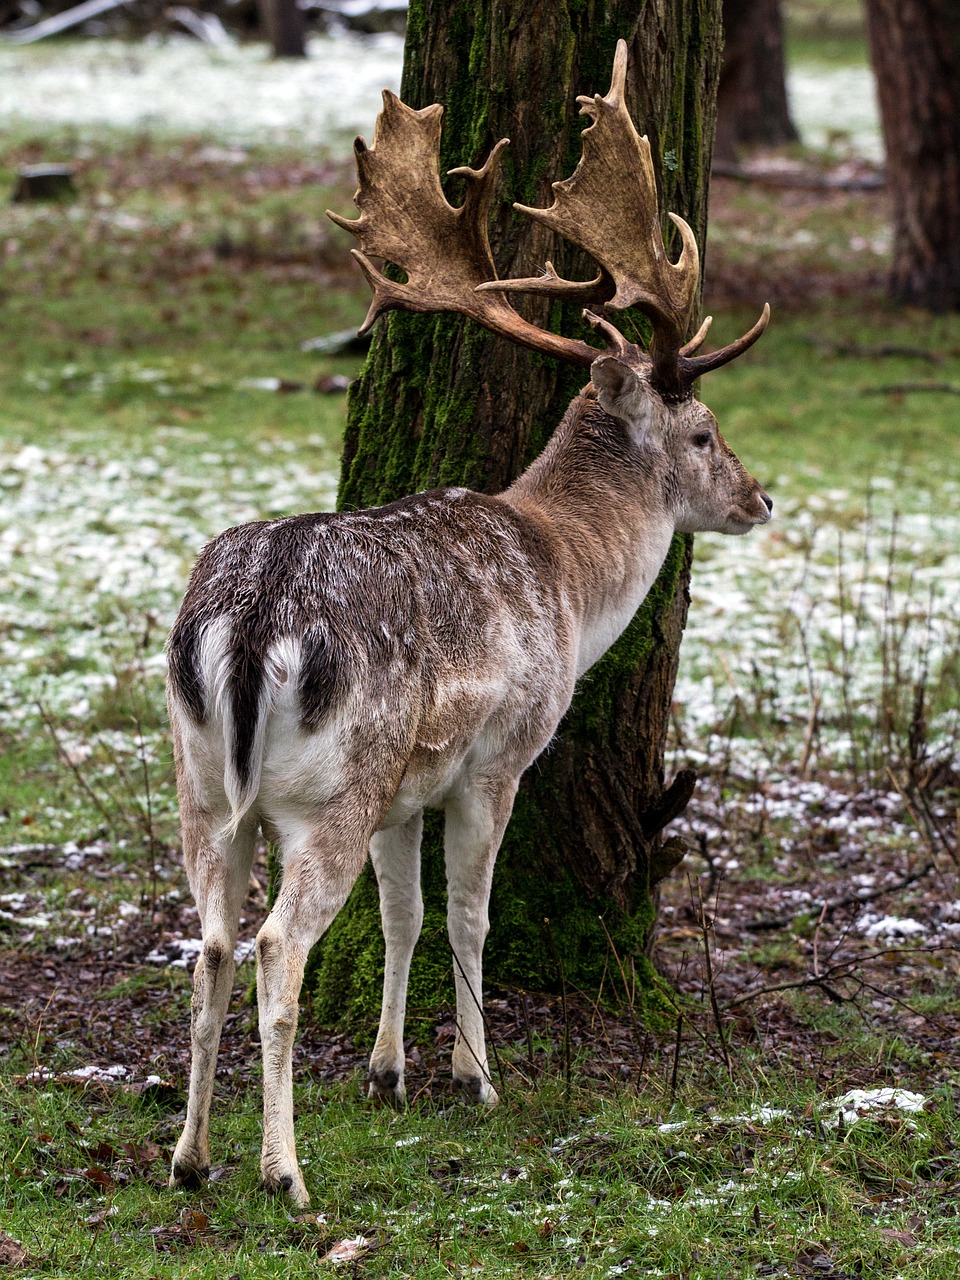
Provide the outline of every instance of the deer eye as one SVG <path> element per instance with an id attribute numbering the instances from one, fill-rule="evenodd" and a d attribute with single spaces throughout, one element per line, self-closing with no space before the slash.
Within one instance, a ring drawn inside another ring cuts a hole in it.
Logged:
<path id="1" fill-rule="evenodd" d="M 700 431 L 692 437 L 692 442 L 696 448 L 703 449 L 707 448 L 712 443 L 712 434 L 708 431 Z"/>

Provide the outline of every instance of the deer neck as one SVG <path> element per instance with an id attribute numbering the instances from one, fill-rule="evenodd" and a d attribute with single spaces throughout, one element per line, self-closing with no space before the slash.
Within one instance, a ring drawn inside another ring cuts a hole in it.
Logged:
<path id="1" fill-rule="evenodd" d="M 563 578 L 562 586 L 578 626 L 577 674 L 582 674 L 613 644 L 634 616 L 662 567 L 675 531 L 675 518 L 666 501 L 662 457 L 653 450 L 644 450 L 631 441 L 624 427 L 602 410 L 588 388 L 571 405 L 545 451 L 501 497 L 528 517 L 538 522 L 555 547 Z"/>

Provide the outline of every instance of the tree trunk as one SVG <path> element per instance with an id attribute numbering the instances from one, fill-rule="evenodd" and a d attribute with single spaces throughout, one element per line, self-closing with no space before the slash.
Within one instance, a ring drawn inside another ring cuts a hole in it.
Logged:
<path id="1" fill-rule="evenodd" d="M 301 58 L 306 56 L 304 13 L 299 7 L 295 0 L 258 0 L 261 25 L 270 44 L 275 57 Z"/>
<path id="2" fill-rule="evenodd" d="M 867 25 L 886 149 L 887 178 L 893 201 L 893 258 L 890 287 L 893 300 L 939 311 L 960 309 L 960 9 L 955 0 L 866 0 Z"/>
<path id="3" fill-rule="evenodd" d="M 786 90 L 782 19 L 780 0 L 722 0 L 724 47 L 717 102 L 717 119 L 715 157 L 733 162 L 741 148 L 763 145 L 777 146 L 796 141 L 798 134 L 790 115 Z"/>
<path id="4" fill-rule="evenodd" d="M 719 0 L 647 0 L 615 0 L 571 6 L 551 0 L 413 0 L 409 16 L 402 96 L 412 107 L 445 103 L 442 168 L 480 164 L 498 138 L 509 136 L 502 189 L 491 216 L 491 242 L 501 275 L 532 275 L 549 257 L 565 278 L 590 278 L 596 269 L 580 251 L 512 210 L 512 201 L 543 206 L 551 203 L 550 182 L 570 176 L 580 155 L 576 94 L 608 91 L 616 39 L 624 36 L 632 46 L 627 102 L 641 130 L 649 134 L 665 209 L 683 214 L 704 244 L 707 189 L 720 49 Z M 678 537 L 647 600 L 621 640 L 585 678 L 554 743 L 524 778 L 496 868 L 485 962 L 491 982 L 543 991 L 562 981 L 596 991 L 606 968 L 622 963 L 648 997 L 656 986 L 646 953 L 655 917 L 655 883 L 673 865 L 658 830 L 690 794 L 692 779 L 663 794 L 663 749 L 687 599 L 691 540 Z M 584 379 L 583 373 L 520 349 L 457 316 L 395 312 L 379 323 L 369 359 L 351 394 L 340 490 L 340 508 L 372 506 L 425 487 L 458 483 L 492 493 L 504 488 L 541 449 Z M 312 980 L 321 1019 L 377 1012 L 382 951 L 374 881 L 369 869 L 323 942 Z M 424 835 L 425 924 L 411 975 L 410 1004 L 434 1007 L 450 987 L 451 961 L 445 938 L 441 823 L 435 814 Z M 536 323 L 588 338 L 578 308 L 530 298 L 521 303 Z M 645 319 L 629 312 L 621 328 L 646 330 Z"/>

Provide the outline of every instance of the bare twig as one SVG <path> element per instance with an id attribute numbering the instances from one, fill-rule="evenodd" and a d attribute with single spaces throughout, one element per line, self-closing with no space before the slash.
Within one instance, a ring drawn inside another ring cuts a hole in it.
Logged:
<path id="1" fill-rule="evenodd" d="M 536 1069 L 531 1021 L 527 993 L 521 990 L 519 996 L 526 1042 L 528 1063 L 533 1073 Z"/>
<path id="2" fill-rule="evenodd" d="M 571 1088 L 572 1074 L 570 1030 L 569 1023 L 567 1001 L 567 987 L 563 962 L 555 941 L 551 924 L 549 918 L 544 918 L 544 922 L 548 943 L 558 970 L 561 987 L 561 1004 L 563 1020 L 563 1044 L 564 1072 L 567 1089 Z"/>
<path id="3" fill-rule="evenodd" d="M 813 942 L 813 966 L 814 976 L 820 978 L 819 955 L 819 938 L 821 929 L 827 914 L 827 904 L 824 902 L 815 930 Z"/>
<path id="4" fill-rule="evenodd" d="M 841 173 L 819 173 L 808 171 L 789 171 L 771 168 L 749 168 L 739 164 L 715 159 L 711 166 L 711 172 L 715 175 L 755 184 L 787 189 L 858 191 L 879 190 L 885 187 L 886 183 L 883 171 L 870 171 L 852 175 Z"/>
<path id="5" fill-rule="evenodd" d="M 598 917 L 606 937 L 611 952 L 614 958 L 620 974 L 624 989 L 625 1006 L 630 1018 L 635 1040 L 639 1046 L 643 1034 L 636 1015 L 634 998 L 635 992 L 635 985 L 628 982 L 625 970 L 612 937 L 607 927 L 604 917 L 602 915 Z"/>
<path id="6" fill-rule="evenodd" d="M 803 339 L 825 354 L 845 356 L 869 359 L 889 357 L 900 358 L 914 358 L 938 365 L 943 363 L 945 358 L 943 353 L 923 347 L 900 344 L 884 344 L 868 346 L 851 341 L 832 341 L 813 334 L 807 334 Z"/>
<path id="7" fill-rule="evenodd" d="M 145 808 L 144 815 L 150 862 L 151 902 L 151 912 L 156 914 L 158 899 L 157 864 L 157 841 L 153 814 L 152 793 L 141 718 L 138 713 L 134 718 L 138 739 L 138 756 L 141 766 L 143 781 Z"/>
<path id="8" fill-rule="evenodd" d="M 729 1077 L 733 1079 L 733 1071 L 726 1040 L 721 1013 L 717 997 L 712 961 L 709 934 L 714 924 L 715 914 L 708 922 L 705 911 L 699 879 L 697 885 L 697 901 L 696 920 L 701 932 L 704 954 L 708 993 L 715 1023 L 722 1057 Z"/>
<path id="9" fill-rule="evenodd" d="M 809 715 L 805 731 L 802 752 L 799 767 L 799 771 L 801 779 L 807 779 L 809 766 L 813 745 L 818 729 L 819 713 L 821 702 L 821 694 L 817 691 L 813 696 Z"/>
<path id="10" fill-rule="evenodd" d="M 827 986 L 833 981 L 856 976 L 855 971 L 859 966 L 887 957 L 921 953 L 960 952 L 960 946 L 946 943 L 933 946 L 904 948 L 890 947 L 850 957 L 831 965 L 819 975 L 812 974 L 803 978 L 767 987 L 758 988 L 735 997 L 722 1006 L 723 1013 L 765 995 L 777 994 L 790 990 L 798 990 L 816 987 L 824 990 L 831 999 L 846 1002 L 851 997 L 843 997 Z M 864 980 L 857 978 L 862 987 L 867 985 Z"/>
<path id="11" fill-rule="evenodd" d="M 677 1022 L 670 1089 L 670 1101 L 672 1105 L 676 1090 L 678 1079 L 679 1066 L 684 1018 L 682 1011 L 678 1016 Z"/>
<path id="12" fill-rule="evenodd" d="M 452 955 L 474 1003 L 480 1015 L 485 1032 L 491 1048 L 501 1086 L 505 1088 L 505 1076 L 488 1020 L 485 1013 L 481 1000 L 475 992 L 456 951 L 450 941 Z M 482 1070 L 482 1065 L 477 1058 L 467 1040 L 466 1042 L 468 1048 Z M 457 1027 L 463 1040 L 462 1031 L 458 1020 Z M 488 1072 L 484 1071 L 489 1084 L 491 1083 Z"/>
<path id="13" fill-rule="evenodd" d="M 106 807 L 86 779 L 76 763 L 63 746 L 57 726 L 52 716 L 42 701 L 37 699 L 35 703 L 42 721 L 54 744 L 56 753 L 62 764 L 67 767 L 90 802 L 101 815 L 110 830 L 116 835 L 113 816 Z"/>

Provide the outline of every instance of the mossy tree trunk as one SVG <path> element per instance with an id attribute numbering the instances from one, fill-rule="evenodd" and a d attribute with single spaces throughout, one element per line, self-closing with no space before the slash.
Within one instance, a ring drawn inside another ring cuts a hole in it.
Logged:
<path id="1" fill-rule="evenodd" d="M 580 156 L 577 93 L 607 92 L 617 38 L 631 44 L 628 105 L 642 132 L 648 132 L 662 193 L 661 209 L 681 213 L 704 243 L 707 189 L 720 55 L 720 0 L 579 0 L 412 0 L 401 95 L 414 108 L 438 102 L 445 105 L 442 169 L 480 164 L 499 137 L 510 137 L 499 201 L 492 215 L 491 242 L 501 275 L 532 275 L 548 257 L 567 278 L 590 278 L 596 268 L 582 253 L 513 211 L 511 202 L 547 206 L 551 182 L 570 175 Z M 663 749 L 680 642 L 688 601 L 690 540 L 677 537 L 659 580 L 624 637 L 584 679 L 554 745 L 527 773 L 500 853 L 494 883 L 485 965 L 490 982 L 537 990 L 557 986 L 561 965 L 567 983 L 596 990 L 607 965 L 614 965 L 608 933 L 624 966 L 638 966 L 652 987 L 646 952 L 655 916 L 655 883 L 669 869 L 670 857 L 660 846 L 659 828 L 689 793 L 689 786 L 663 793 Z M 582 373 L 521 349 L 456 316 L 420 316 L 396 311 L 380 322 L 364 372 L 352 389 L 340 491 L 341 509 L 368 507 L 426 487 L 458 483 L 491 493 L 503 489 L 539 451 L 584 379 Z M 382 951 L 375 883 L 369 868 L 320 947 L 311 980 L 320 1018 L 333 1019 L 377 1012 Z M 437 1005 L 452 977 L 445 935 L 441 822 L 428 822 L 424 843 L 425 924 L 411 974 L 411 1005 Z M 536 300 L 520 303 L 538 324 L 587 337 L 578 309 Z M 646 321 L 634 314 L 620 327 L 643 329 Z M 454 179 L 447 194 L 456 202 L 461 197 Z"/>

